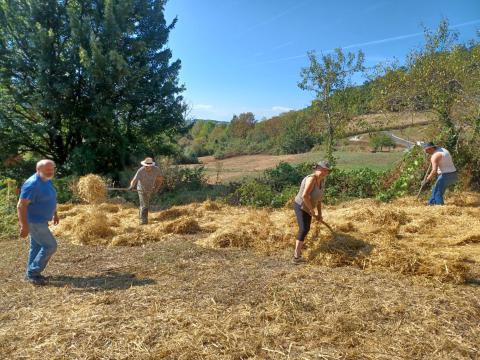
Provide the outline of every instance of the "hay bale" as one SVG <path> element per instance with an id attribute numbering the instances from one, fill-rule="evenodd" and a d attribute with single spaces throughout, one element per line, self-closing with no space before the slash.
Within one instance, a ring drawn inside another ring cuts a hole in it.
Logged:
<path id="1" fill-rule="evenodd" d="M 165 226 L 165 230 L 167 233 L 182 234 L 195 234 L 201 231 L 201 227 L 196 220 L 188 217 L 184 217 L 174 221 L 170 223 Z"/>
<path id="2" fill-rule="evenodd" d="M 77 185 L 77 194 L 79 198 L 86 202 L 90 204 L 99 204 L 105 202 L 107 197 L 107 184 L 99 175 L 90 174 L 80 178 Z"/>

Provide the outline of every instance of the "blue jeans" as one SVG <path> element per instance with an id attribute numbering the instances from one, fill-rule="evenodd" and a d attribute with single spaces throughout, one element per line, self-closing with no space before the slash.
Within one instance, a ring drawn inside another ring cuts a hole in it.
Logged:
<path id="1" fill-rule="evenodd" d="M 29 223 L 30 237 L 30 247 L 27 268 L 27 277 L 32 278 L 39 276 L 46 266 L 51 257 L 56 251 L 57 247 L 57 243 L 55 238 L 50 231 L 47 223 Z"/>
<path id="2" fill-rule="evenodd" d="M 428 204 L 431 205 L 443 205 L 444 201 L 443 197 L 447 187 L 452 185 L 458 181 L 458 172 L 453 173 L 441 174 L 437 179 L 433 188 L 431 197 Z"/>

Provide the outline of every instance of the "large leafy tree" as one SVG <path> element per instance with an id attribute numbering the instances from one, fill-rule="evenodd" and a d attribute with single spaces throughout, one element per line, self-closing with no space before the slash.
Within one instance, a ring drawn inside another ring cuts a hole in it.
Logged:
<path id="1" fill-rule="evenodd" d="M 438 140 L 445 144 L 452 149 L 457 149 L 461 133 L 465 132 L 465 127 L 460 120 L 459 113 L 466 109 L 471 109 L 478 105 L 478 84 L 480 73 L 480 69 L 475 58 L 478 51 L 478 43 L 474 41 L 470 45 L 458 44 L 458 34 L 450 29 L 448 20 L 441 20 L 435 32 L 425 28 L 425 45 L 410 53 L 404 66 L 400 68 L 389 66 L 384 67 L 379 73 L 375 83 L 375 104 L 377 108 L 389 110 L 418 109 L 434 112 L 438 120 Z"/>
<path id="2" fill-rule="evenodd" d="M 163 140 L 183 127 L 185 109 L 181 95 L 183 88 L 178 81 L 180 60 L 172 61 L 172 54 L 167 45 L 169 34 L 177 21 L 168 24 L 164 17 L 165 0 L 28 0 L 22 1 L 0 0 L 0 135 L 2 152 L 14 155 L 32 153 L 53 159 L 67 171 L 82 173 L 90 171 L 111 172 L 124 168 L 136 156 L 161 151 Z"/>
<path id="3" fill-rule="evenodd" d="M 355 73 L 363 71 L 364 55 L 360 50 L 357 54 L 349 52 L 345 54 L 342 49 L 337 49 L 332 53 L 324 54 L 319 59 L 315 52 L 309 52 L 308 57 L 311 64 L 301 70 L 301 80 L 298 85 L 303 90 L 313 91 L 317 95 L 313 105 L 318 111 L 318 121 L 322 124 L 326 145 L 327 158 L 333 163 L 335 159 L 333 154 L 335 142 L 339 136 L 342 128 L 351 117 L 351 110 L 344 98 L 348 96 L 346 89 L 352 86 L 352 78 Z"/>

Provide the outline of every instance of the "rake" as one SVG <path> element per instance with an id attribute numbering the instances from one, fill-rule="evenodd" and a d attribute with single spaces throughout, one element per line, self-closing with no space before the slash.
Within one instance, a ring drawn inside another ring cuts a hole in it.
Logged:
<path id="1" fill-rule="evenodd" d="M 424 187 L 425 183 L 424 183 L 430 171 L 431 167 L 431 163 L 430 163 L 423 179 L 422 182 L 421 186 L 417 195 L 417 199 L 419 199 L 421 193 Z"/>

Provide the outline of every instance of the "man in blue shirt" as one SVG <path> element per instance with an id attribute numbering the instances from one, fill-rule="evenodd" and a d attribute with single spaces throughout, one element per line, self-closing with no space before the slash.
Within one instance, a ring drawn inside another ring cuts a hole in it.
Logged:
<path id="1" fill-rule="evenodd" d="M 56 192 L 51 180 L 54 176 L 55 172 L 55 163 L 50 160 L 42 160 L 37 163 L 36 170 L 38 171 L 28 179 L 22 186 L 21 191 L 20 198 L 17 205 L 17 210 L 20 227 L 20 237 L 25 238 L 30 234 L 30 247 L 27 267 L 26 280 L 35 285 L 45 285 L 45 279 L 41 274 L 51 257 L 55 252 L 57 248 L 57 243 L 55 238 L 49 230 L 48 223 L 51 220 L 56 226 L 59 221 L 56 209 L 57 205 L 56 196 Z"/>

